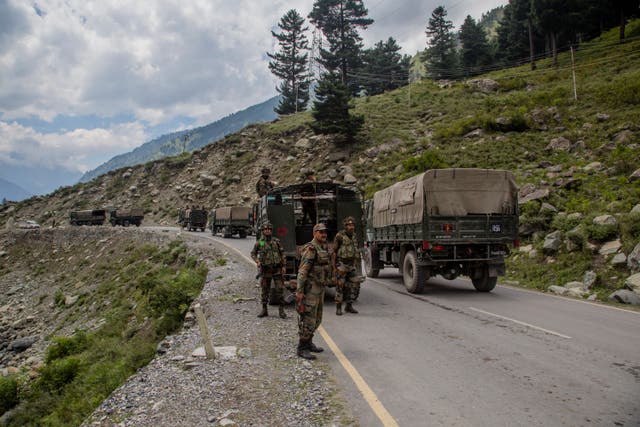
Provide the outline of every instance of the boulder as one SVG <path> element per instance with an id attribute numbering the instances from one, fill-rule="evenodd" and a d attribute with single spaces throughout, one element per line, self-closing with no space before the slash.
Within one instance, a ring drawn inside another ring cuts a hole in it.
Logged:
<path id="1" fill-rule="evenodd" d="M 528 253 L 530 259 L 534 259 L 537 258 L 538 254 L 538 250 L 534 249 L 530 251 L 529 254 Z"/>
<path id="2" fill-rule="evenodd" d="M 567 283 L 563 286 L 567 289 L 578 288 L 583 288 L 585 287 L 584 283 L 577 281 L 572 281 Z"/>
<path id="3" fill-rule="evenodd" d="M 602 122 L 607 121 L 610 119 L 610 115 L 605 113 L 597 113 L 596 116 L 597 121 Z"/>
<path id="4" fill-rule="evenodd" d="M 600 162 L 592 162 L 585 166 L 583 169 L 584 172 L 589 172 L 598 171 L 602 169 L 602 163 Z"/>
<path id="5" fill-rule="evenodd" d="M 327 173 L 330 178 L 333 179 L 337 178 L 338 174 L 339 173 L 335 170 L 337 169 L 330 169 Z"/>
<path id="6" fill-rule="evenodd" d="M 567 214 L 567 219 L 572 221 L 576 220 L 580 220 L 583 218 L 583 214 L 578 212 L 574 213 L 572 213 L 568 215 Z"/>
<path id="7" fill-rule="evenodd" d="M 301 138 L 295 143 L 295 147 L 301 149 L 306 150 L 312 148 L 313 145 L 311 141 L 307 138 Z"/>
<path id="8" fill-rule="evenodd" d="M 627 256 L 623 253 L 618 253 L 612 258 L 611 263 L 611 265 L 615 267 L 620 267 L 627 264 Z"/>
<path id="9" fill-rule="evenodd" d="M 640 204 L 636 204 L 632 209 L 630 212 L 630 214 L 635 215 L 637 214 L 640 215 Z"/>
<path id="10" fill-rule="evenodd" d="M 626 289 L 622 289 L 617 291 L 613 293 L 608 297 L 610 301 L 618 302 L 626 304 L 635 305 L 640 305 L 640 295 L 636 294 L 636 293 Z"/>
<path id="11" fill-rule="evenodd" d="M 549 213 L 557 213 L 558 211 L 558 209 L 554 206 L 548 203 L 544 202 L 543 202 L 540 209 L 540 213 L 544 213 L 542 214 Z"/>
<path id="12" fill-rule="evenodd" d="M 519 204 L 523 204 L 528 202 L 531 201 L 540 199 L 545 198 L 549 196 L 550 192 L 548 189 L 540 189 L 532 192 L 523 197 L 519 196 L 519 201 L 518 199 Z"/>
<path id="13" fill-rule="evenodd" d="M 79 297 L 78 295 L 67 295 L 66 294 L 64 303 L 66 306 L 70 306 L 74 304 L 78 301 Z"/>
<path id="14" fill-rule="evenodd" d="M 640 295 L 640 273 L 637 273 L 631 276 L 630 276 L 625 280 L 624 285 L 627 289 L 631 290 Z"/>
<path id="15" fill-rule="evenodd" d="M 632 173 L 629 177 L 629 181 L 633 181 L 640 180 L 640 169 L 638 169 Z"/>
<path id="16" fill-rule="evenodd" d="M 350 153 L 346 151 L 332 151 L 328 156 L 328 160 L 331 162 L 345 161 L 346 160 L 350 157 Z"/>
<path id="17" fill-rule="evenodd" d="M 215 177 L 205 174 L 200 174 L 199 177 L 203 185 L 207 187 L 211 186 L 213 182 L 215 179 Z"/>
<path id="18" fill-rule="evenodd" d="M 615 239 L 617 240 L 607 242 L 601 246 L 599 250 L 599 254 L 605 256 L 614 254 L 618 252 L 622 246 L 622 245 L 619 239 Z"/>
<path id="19" fill-rule="evenodd" d="M 485 133 L 485 131 L 481 128 L 477 128 L 473 130 L 464 135 L 464 138 L 476 138 L 484 135 Z"/>
<path id="20" fill-rule="evenodd" d="M 556 231 L 546 236 L 543 245 L 543 251 L 546 253 L 555 253 L 560 247 L 562 243 L 562 236 L 560 231 Z"/>
<path id="21" fill-rule="evenodd" d="M 38 339 L 37 335 L 17 339 L 10 343 L 8 349 L 17 353 L 24 351 L 31 347 Z"/>
<path id="22" fill-rule="evenodd" d="M 583 283 L 585 288 L 587 289 L 591 289 L 594 284 L 596 283 L 597 279 L 597 274 L 593 271 L 587 271 L 583 276 L 582 284 Z"/>
<path id="23" fill-rule="evenodd" d="M 581 298 L 589 294 L 589 291 L 584 289 L 584 288 L 575 287 L 573 288 L 569 288 L 567 292 L 567 295 L 572 297 Z"/>
<path id="24" fill-rule="evenodd" d="M 623 130 L 619 132 L 614 136 L 614 140 L 616 143 L 623 144 L 628 144 L 632 142 L 634 138 L 634 135 L 632 131 L 628 130 Z"/>
<path id="25" fill-rule="evenodd" d="M 488 93 L 497 91 L 499 87 L 498 82 L 494 80 L 486 78 L 477 79 L 469 80 L 466 84 L 471 87 L 475 88 L 484 93 Z"/>
<path id="26" fill-rule="evenodd" d="M 627 264 L 628 268 L 632 271 L 640 271 L 640 243 L 638 243 L 634 248 L 627 258 Z"/>
<path id="27" fill-rule="evenodd" d="M 606 214 L 608 215 L 602 215 L 598 216 L 593 219 L 593 224 L 596 225 L 617 225 L 617 220 L 611 215 Z"/>
<path id="28" fill-rule="evenodd" d="M 352 175 L 350 174 L 346 174 L 343 179 L 344 183 L 347 184 L 355 184 L 358 182 L 356 178 Z"/>
<path id="29" fill-rule="evenodd" d="M 568 151 L 571 149 L 572 145 L 571 141 L 563 137 L 559 137 L 557 138 L 553 138 L 549 143 L 546 148 L 546 150 L 551 151 Z"/>
<path id="30" fill-rule="evenodd" d="M 564 287 L 555 285 L 552 285 L 548 287 L 548 291 L 552 292 L 559 295 L 566 295 L 568 291 L 568 289 Z"/>

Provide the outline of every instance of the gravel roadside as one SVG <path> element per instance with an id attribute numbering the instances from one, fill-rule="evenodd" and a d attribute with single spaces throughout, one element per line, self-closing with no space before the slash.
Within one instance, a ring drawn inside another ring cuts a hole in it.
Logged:
<path id="1" fill-rule="evenodd" d="M 180 235 L 210 268 L 204 289 L 192 306 L 199 303 L 204 312 L 215 347 L 236 347 L 229 358 L 218 355 L 213 361 L 193 354 L 203 343 L 191 309 L 181 332 L 166 338 L 160 345 L 157 356 L 108 397 L 85 422 L 83 426 L 325 426 L 359 425 L 346 406 L 328 364 L 321 359 L 309 362 L 297 357 L 295 351 L 297 340 L 297 316 L 292 306 L 287 308 L 288 319 L 279 319 L 276 307 L 270 307 L 270 317 L 258 320 L 259 294 L 254 267 L 233 252 L 190 233 L 168 232 Z M 224 254 L 225 263 L 219 262 L 220 253 Z"/>

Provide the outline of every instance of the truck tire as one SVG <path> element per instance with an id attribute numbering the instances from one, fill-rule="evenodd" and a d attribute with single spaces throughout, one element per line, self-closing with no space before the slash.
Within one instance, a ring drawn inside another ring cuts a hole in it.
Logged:
<path id="1" fill-rule="evenodd" d="M 123 226 L 126 227 L 130 226 L 129 225 L 129 220 L 124 220 L 123 222 Z"/>
<path id="2" fill-rule="evenodd" d="M 408 251 L 405 256 L 402 264 L 403 266 L 403 282 L 409 293 L 421 293 L 424 289 L 428 276 L 426 267 L 417 266 L 417 259 L 414 251 Z"/>
<path id="3" fill-rule="evenodd" d="M 495 287 L 497 283 L 497 277 L 490 277 L 488 268 L 485 266 L 481 268 L 482 272 L 480 278 L 472 278 L 472 283 L 475 289 L 480 292 L 488 292 L 492 291 Z"/>
<path id="4" fill-rule="evenodd" d="M 243 238 L 243 239 L 247 237 L 247 235 L 246 231 L 242 230 L 239 233 L 239 238 Z"/>
<path id="5" fill-rule="evenodd" d="M 374 249 L 369 245 L 364 251 L 364 255 L 365 273 L 367 277 L 376 278 L 379 274 L 379 261 L 378 257 L 379 257 L 378 251 Z"/>

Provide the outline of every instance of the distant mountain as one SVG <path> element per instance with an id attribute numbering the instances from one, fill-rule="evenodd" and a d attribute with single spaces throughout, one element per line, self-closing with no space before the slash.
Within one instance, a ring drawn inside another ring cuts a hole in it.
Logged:
<path id="1" fill-rule="evenodd" d="M 185 152 L 189 152 L 197 150 L 253 123 L 268 122 L 278 117 L 273 108 L 278 104 L 280 97 L 276 96 L 266 101 L 230 115 L 205 126 L 164 135 L 148 142 L 130 152 L 116 156 L 93 170 L 87 172 L 80 178 L 80 182 L 87 182 L 107 172 L 124 167 L 145 163 Z"/>
<path id="2" fill-rule="evenodd" d="M 33 196 L 26 190 L 14 183 L 1 178 L 0 179 L 0 201 L 4 200 L 13 201 L 20 201 L 27 198 Z"/>

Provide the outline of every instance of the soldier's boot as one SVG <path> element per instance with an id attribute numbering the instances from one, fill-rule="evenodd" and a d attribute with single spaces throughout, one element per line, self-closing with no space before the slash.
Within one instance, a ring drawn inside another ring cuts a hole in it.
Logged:
<path id="1" fill-rule="evenodd" d="M 350 313 L 357 314 L 359 312 L 353 307 L 351 302 L 348 302 L 346 305 L 345 311 L 348 313 Z"/>
<path id="2" fill-rule="evenodd" d="M 285 312 L 284 305 L 280 305 L 279 308 L 279 317 L 286 320 L 287 316 Z"/>
<path id="3" fill-rule="evenodd" d="M 268 316 L 267 304 L 262 304 L 262 308 L 261 312 L 257 315 L 258 318 L 262 318 Z"/>
<path id="4" fill-rule="evenodd" d="M 320 353 L 324 351 L 324 348 L 316 346 L 311 339 L 309 342 L 309 350 L 312 352 L 316 353 Z"/>
<path id="5" fill-rule="evenodd" d="M 300 339 L 299 342 L 297 350 L 297 354 L 298 356 L 308 360 L 315 360 L 316 356 L 310 353 L 309 348 L 309 344 L 310 340 L 304 340 Z"/>
<path id="6" fill-rule="evenodd" d="M 340 316 L 343 315 L 342 307 L 342 303 L 336 303 L 336 315 Z"/>

